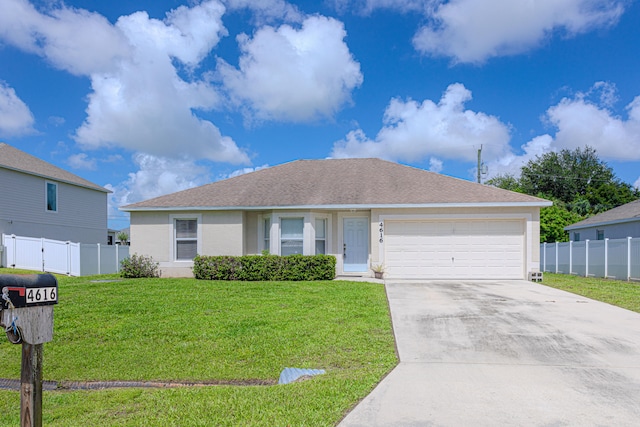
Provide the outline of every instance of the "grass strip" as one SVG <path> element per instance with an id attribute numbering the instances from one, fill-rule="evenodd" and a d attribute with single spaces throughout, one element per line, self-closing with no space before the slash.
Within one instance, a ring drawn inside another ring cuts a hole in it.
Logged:
<path id="1" fill-rule="evenodd" d="M 640 313 L 640 283 L 598 278 L 559 274 L 544 273 L 542 284 L 555 288 L 574 293 L 589 298 L 607 303 Z"/>

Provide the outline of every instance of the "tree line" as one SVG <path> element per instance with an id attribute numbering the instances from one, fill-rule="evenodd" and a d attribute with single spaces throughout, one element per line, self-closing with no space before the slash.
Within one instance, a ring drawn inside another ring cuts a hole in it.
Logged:
<path id="1" fill-rule="evenodd" d="M 594 215 L 630 202 L 640 198 L 640 191 L 628 183 L 622 182 L 605 162 L 599 159 L 595 149 L 588 147 L 571 150 L 565 149 L 558 152 L 550 152 L 531 160 L 521 168 L 519 177 L 507 174 L 497 176 L 487 181 L 486 184 L 509 190 L 543 198 L 552 201 L 554 205 L 540 209 L 540 242 L 561 242 L 569 240 L 569 235 L 563 228 Z"/>

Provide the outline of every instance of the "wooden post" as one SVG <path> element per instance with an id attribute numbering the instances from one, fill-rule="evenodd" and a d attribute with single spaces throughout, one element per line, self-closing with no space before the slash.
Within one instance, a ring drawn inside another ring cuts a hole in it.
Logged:
<path id="1" fill-rule="evenodd" d="M 42 427 L 42 372 L 43 350 L 43 344 L 32 344 L 22 343 L 21 385 L 20 392 L 21 398 L 20 413 L 21 427 Z"/>

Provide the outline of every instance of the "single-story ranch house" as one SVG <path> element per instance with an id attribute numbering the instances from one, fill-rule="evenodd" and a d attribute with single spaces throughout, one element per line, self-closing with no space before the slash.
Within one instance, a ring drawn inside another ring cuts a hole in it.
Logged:
<path id="1" fill-rule="evenodd" d="M 130 213 L 131 253 L 151 256 L 159 263 L 164 276 L 191 276 L 194 255 L 231 255 L 260 254 L 264 249 L 273 254 L 331 254 L 337 258 L 336 274 L 340 276 L 372 276 L 372 265 L 384 265 L 386 278 L 525 279 L 529 272 L 539 272 L 539 208 L 552 205 L 545 200 L 378 159 L 328 159 L 296 161 L 126 206 L 120 209 Z"/>

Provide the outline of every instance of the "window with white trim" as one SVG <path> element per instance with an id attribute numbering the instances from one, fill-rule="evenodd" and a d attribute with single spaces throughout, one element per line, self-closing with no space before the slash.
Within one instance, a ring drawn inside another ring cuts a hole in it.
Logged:
<path id="1" fill-rule="evenodd" d="M 45 186 L 46 188 L 46 211 L 51 212 L 57 212 L 58 208 L 57 207 L 57 184 L 52 182 L 46 182 Z"/>
<path id="2" fill-rule="evenodd" d="M 280 225 L 281 233 L 280 240 L 280 255 L 285 256 L 295 254 L 303 254 L 304 226 L 304 218 L 280 218 Z"/>
<path id="3" fill-rule="evenodd" d="M 184 219 L 175 219 L 175 250 L 174 252 L 176 261 L 190 261 L 194 259 L 197 254 L 198 240 L 197 227 L 198 229 L 198 221 L 194 218 Z"/>
<path id="4" fill-rule="evenodd" d="M 326 254 L 326 228 L 327 220 L 323 218 L 315 218 L 315 254 Z"/>

